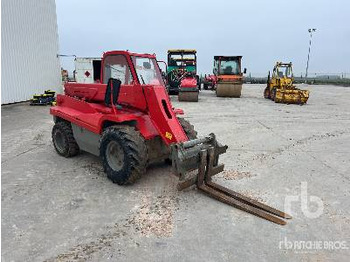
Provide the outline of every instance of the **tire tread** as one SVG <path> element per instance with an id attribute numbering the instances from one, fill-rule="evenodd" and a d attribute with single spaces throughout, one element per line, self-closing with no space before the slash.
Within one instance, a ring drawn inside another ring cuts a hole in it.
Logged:
<path id="1" fill-rule="evenodd" d="M 100 139 L 100 154 L 103 161 L 104 168 L 106 171 L 108 178 L 114 182 L 120 185 L 132 184 L 142 176 L 146 171 L 148 156 L 147 149 L 144 138 L 141 135 L 133 126 L 119 125 L 115 126 L 111 126 L 105 129 Z M 108 167 L 107 160 L 105 159 L 103 151 L 101 147 L 102 143 L 107 137 L 118 137 L 123 144 L 124 153 L 127 154 L 127 158 L 129 162 L 130 168 L 130 173 L 122 180 L 113 175 L 113 171 Z"/>

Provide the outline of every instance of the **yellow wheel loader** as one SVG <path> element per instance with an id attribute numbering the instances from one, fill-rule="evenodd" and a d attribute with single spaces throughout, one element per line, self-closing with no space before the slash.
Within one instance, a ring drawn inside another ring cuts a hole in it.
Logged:
<path id="1" fill-rule="evenodd" d="M 272 77 L 270 77 L 270 71 L 268 75 L 267 86 L 264 91 L 264 97 L 267 99 L 271 99 L 277 103 L 296 104 L 301 104 L 301 105 L 306 103 L 309 97 L 309 90 L 303 90 L 299 89 L 293 84 L 293 80 L 292 63 L 287 63 L 277 62 L 273 70 Z"/>

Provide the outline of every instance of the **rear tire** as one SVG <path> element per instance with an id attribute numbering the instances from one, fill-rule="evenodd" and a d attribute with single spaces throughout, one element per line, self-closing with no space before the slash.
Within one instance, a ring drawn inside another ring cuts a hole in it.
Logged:
<path id="1" fill-rule="evenodd" d="M 141 177 L 146 171 L 148 157 L 147 148 L 144 139 L 138 131 L 136 131 L 134 127 L 126 126 L 112 126 L 105 129 L 100 140 L 100 155 L 102 159 L 105 172 L 107 173 L 107 177 L 114 183 L 120 185 L 131 184 Z"/>
<path id="2" fill-rule="evenodd" d="M 270 94 L 269 87 L 266 87 L 264 91 L 264 97 L 265 99 L 269 99 L 270 98 Z"/>
<path id="3" fill-rule="evenodd" d="M 55 124 L 52 130 L 52 139 L 55 149 L 59 155 L 66 157 L 66 158 L 76 156 L 79 152 L 79 147 L 73 135 L 72 126 L 71 128 L 71 123 L 64 121 L 60 121 Z"/>

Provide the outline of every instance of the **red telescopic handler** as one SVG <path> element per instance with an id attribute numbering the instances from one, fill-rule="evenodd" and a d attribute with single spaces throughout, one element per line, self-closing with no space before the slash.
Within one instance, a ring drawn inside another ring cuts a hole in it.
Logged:
<path id="1" fill-rule="evenodd" d="M 131 184 L 144 174 L 149 164 L 166 160 L 171 160 L 174 173 L 179 176 L 178 190 L 195 185 L 206 194 L 230 205 L 278 224 L 284 225 L 290 216 L 280 211 L 237 193 L 229 189 L 212 182 L 211 177 L 223 171 L 224 165 L 219 163 L 219 155 L 226 152 L 227 146 L 220 145 L 213 133 L 199 139 L 193 126 L 181 116 L 183 111 L 172 107 L 155 55 L 134 53 L 126 51 L 110 51 L 103 54 L 101 65 L 101 79 L 96 83 L 66 83 L 64 95 L 57 95 L 57 105 L 50 108 L 50 112 L 53 116 L 54 122 L 52 133 L 53 144 L 58 154 L 65 157 L 73 157 L 81 151 L 85 151 L 98 156 L 102 159 L 104 170 L 110 180 L 119 185 Z"/>

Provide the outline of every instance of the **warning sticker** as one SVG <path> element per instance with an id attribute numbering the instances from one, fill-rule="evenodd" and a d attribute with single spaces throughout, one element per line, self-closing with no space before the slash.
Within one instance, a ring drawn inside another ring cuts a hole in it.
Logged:
<path id="1" fill-rule="evenodd" d="M 171 133 L 167 132 L 165 133 L 165 137 L 169 139 L 170 141 L 172 139 L 173 135 Z"/>

